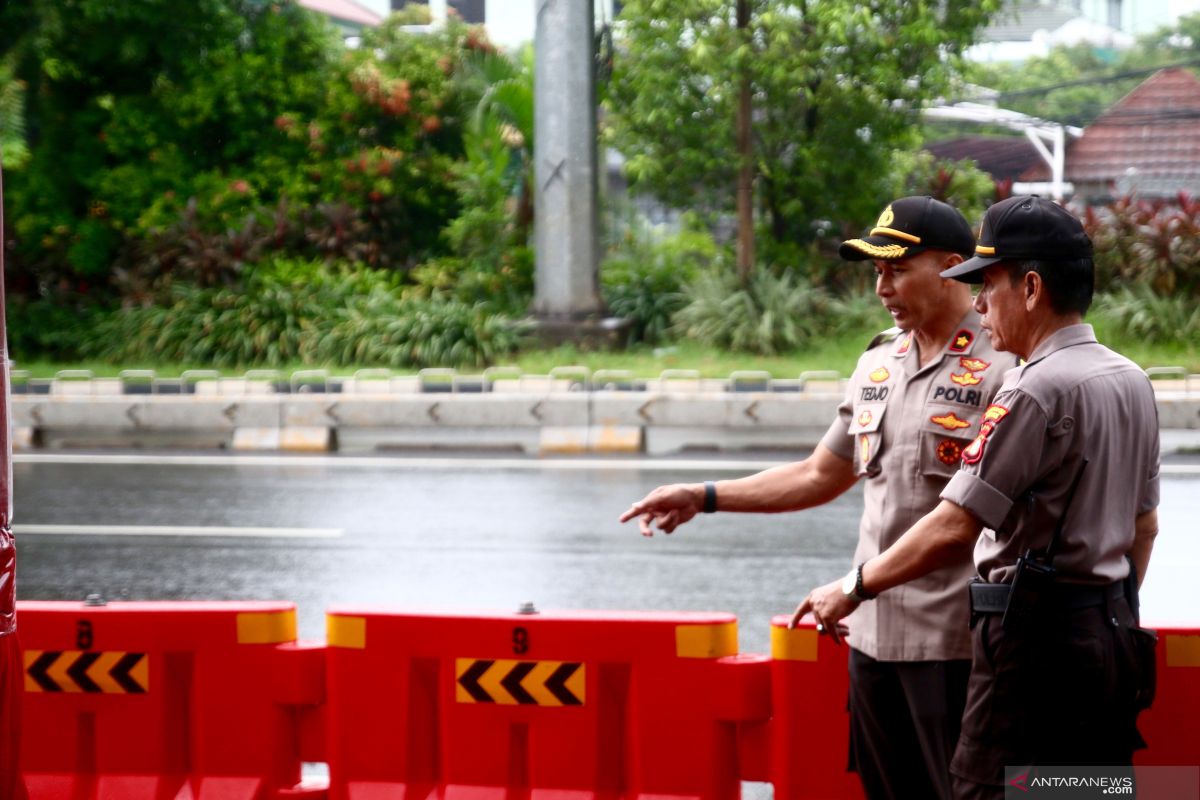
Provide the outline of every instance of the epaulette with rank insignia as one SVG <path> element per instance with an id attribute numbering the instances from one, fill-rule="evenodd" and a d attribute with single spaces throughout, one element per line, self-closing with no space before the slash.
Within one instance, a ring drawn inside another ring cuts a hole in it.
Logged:
<path id="1" fill-rule="evenodd" d="M 898 327 L 892 327 L 877 334 L 870 342 L 865 351 L 868 351 L 880 345 L 893 341 L 898 338 L 903 331 Z"/>

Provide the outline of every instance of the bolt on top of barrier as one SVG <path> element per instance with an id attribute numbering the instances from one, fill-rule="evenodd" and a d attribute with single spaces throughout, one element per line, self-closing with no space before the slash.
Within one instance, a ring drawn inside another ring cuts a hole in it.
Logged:
<path id="1" fill-rule="evenodd" d="M 107 602 L 100 593 L 89 593 L 83 602 L 84 605 L 90 607 L 99 607 L 106 606 Z"/>
<path id="2" fill-rule="evenodd" d="M 520 605 L 516 613 L 520 615 L 535 615 L 540 613 L 532 601 L 526 601 Z"/>

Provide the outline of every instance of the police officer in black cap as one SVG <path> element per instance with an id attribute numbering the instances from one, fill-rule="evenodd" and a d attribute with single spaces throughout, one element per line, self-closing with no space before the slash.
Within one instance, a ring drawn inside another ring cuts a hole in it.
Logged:
<path id="1" fill-rule="evenodd" d="M 801 510 L 830 501 L 862 480 L 864 511 L 852 568 L 878 555 L 936 504 L 1005 372 L 1017 360 L 997 354 L 982 332 L 969 287 L 939 274 L 973 254 L 976 240 L 962 213 L 935 198 L 914 196 L 893 200 L 864 235 L 841 244 L 843 259 L 871 264 L 876 274 L 876 293 L 897 326 L 876 337 L 860 357 L 835 420 L 810 458 L 736 480 L 659 487 L 624 513 L 622 521 L 639 518 L 642 533 L 650 535 L 654 525 L 667 534 L 699 512 L 775 512 Z M 958 738 L 971 652 L 966 603 L 961 588 L 975 571 L 965 551 L 957 559 L 901 592 L 864 604 L 849 622 L 850 722 L 850 761 L 871 800 L 918 797 L 950 799 L 949 761 Z M 857 568 L 850 569 L 847 591 L 855 595 Z M 840 639 L 840 628 L 831 624 L 826 632 Z"/>
<path id="2" fill-rule="evenodd" d="M 860 582 L 869 594 L 883 594 L 951 561 L 973 547 L 978 576 L 969 591 L 973 623 L 973 663 L 961 735 L 951 766 L 956 798 L 1003 798 L 1007 766 L 1026 773 L 1031 765 L 1130 766 L 1134 749 L 1143 745 L 1136 728 L 1136 717 L 1152 698 L 1155 640 L 1136 624 L 1136 585 L 1146 572 L 1157 527 L 1159 487 L 1159 439 L 1155 395 L 1143 370 L 1100 344 L 1082 318 L 1091 303 L 1094 280 L 1091 244 L 1078 220 L 1056 204 L 1038 197 L 1014 197 L 992 206 L 986 214 L 975 257 L 942 273 L 946 277 L 982 285 L 975 303 L 994 346 L 1026 358 L 1026 364 L 1010 371 L 962 457 L 963 465 L 941 494 L 942 502 L 882 554 L 863 565 Z M 811 609 L 829 625 L 859 606 L 835 584 L 814 590 L 798 607 L 795 619 Z"/>

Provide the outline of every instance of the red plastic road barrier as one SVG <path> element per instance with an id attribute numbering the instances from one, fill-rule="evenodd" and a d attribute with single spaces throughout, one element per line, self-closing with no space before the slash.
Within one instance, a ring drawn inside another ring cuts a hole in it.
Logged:
<path id="1" fill-rule="evenodd" d="M 328 754 L 331 799 L 340 800 L 441 797 L 447 800 L 503 800 L 517 792 L 570 794 L 579 800 L 599 793 L 707 798 L 735 798 L 739 790 L 737 724 L 766 718 L 769 712 L 768 661 L 763 657 L 736 657 L 736 618 L 728 614 L 676 613 L 409 614 L 339 608 L 328 612 Z"/>
<path id="2" fill-rule="evenodd" d="M 1139 729 L 1149 748 L 1135 753 L 1134 765 L 1200 765 L 1200 736 L 1196 730 L 1196 722 L 1200 712 L 1200 627 L 1160 626 L 1155 628 L 1159 636 L 1157 648 L 1157 695 L 1152 707 L 1139 717 Z"/>
<path id="3" fill-rule="evenodd" d="M 312 735 L 316 704 L 323 702 L 323 647 L 297 644 L 295 607 L 292 603 L 178 602 L 127 602 L 98 607 L 62 602 L 21 602 L 18 612 L 25 667 L 22 760 L 28 790 L 34 800 L 177 800 L 262 800 L 284 796 L 324 797 L 324 791 L 299 789 L 301 760 L 322 761 L 319 738 Z"/>
<path id="4" fill-rule="evenodd" d="M 851 800 L 864 797 L 857 774 L 847 772 L 849 725 L 847 709 L 848 687 L 848 649 L 836 644 L 828 637 L 818 635 L 810 617 L 793 630 L 786 629 L 790 616 L 776 616 L 771 621 L 773 717 L 770 730 L 770 780 L 774 784 L 776 800 Z"/>

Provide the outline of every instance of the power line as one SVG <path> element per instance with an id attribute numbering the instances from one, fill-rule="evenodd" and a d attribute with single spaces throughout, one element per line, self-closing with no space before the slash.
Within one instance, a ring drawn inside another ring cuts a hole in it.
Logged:
<path id="1" fill-rule="evenodd" d="M 1082 78 L 1041 87 L 1001 92 L 994 96 L 965 98 L 969 102 L 976 102 L 981 100 L 994 101 L 998 102 L 1015 98 L 1045 94 L 1060 89 L 1081 86 L 1114 82 L 1121 80 L 1149 75 L 1164 69 L 1195 66 L 1200 65 L 1200 58 L 1194 58 L 1188 60 L 1115 73 L 1111 75 Z"/>

